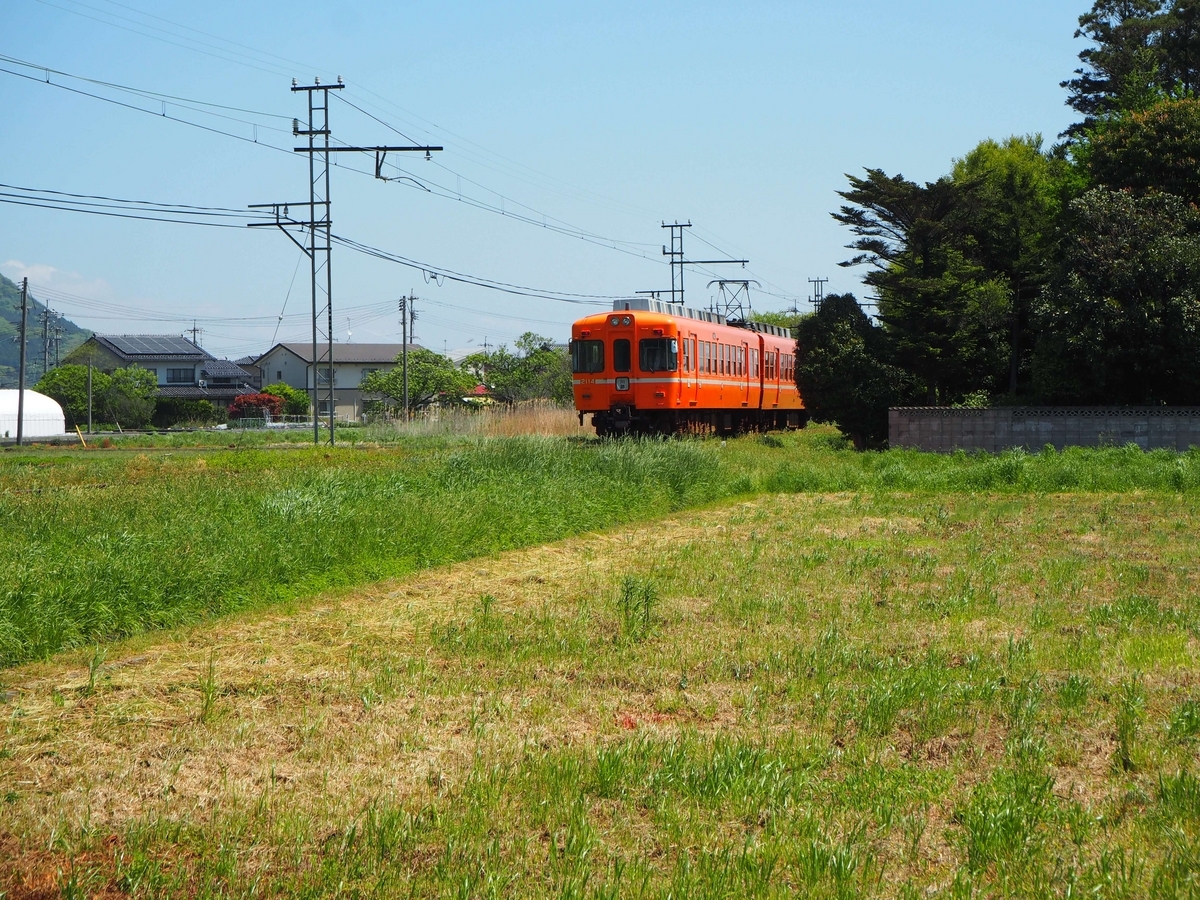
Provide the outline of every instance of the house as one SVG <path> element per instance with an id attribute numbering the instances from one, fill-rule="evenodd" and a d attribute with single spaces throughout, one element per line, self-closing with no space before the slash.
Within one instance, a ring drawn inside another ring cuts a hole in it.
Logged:
<path id="1" fill-rule="evenodd" d="M 158 397 L 191 400 L 208 400 L 218 406 L 227 406 L 236 396 L 254 392 L 251 375 L 233 362 L 216 358 L 192 341 L 180 336 L 162 335 L 94 335 L 64 358 L 63 364 L 90 364 L 104 372 L 136 365 L 153 373 L 158 381 Z"/>
<path id="2" fill-rule="evenodd" d="M 345 420 L 359 418 L 363 412 L 363 395 L 359 385 L 367 375 L 375 371 L 388 371 L 399 365 L 397 359 L 405 345 L 397 343 L 335 343 L 333 347 L 333 378 L 335 417 Z M 311 342 L 287 342 L 278 344 L 256 359 L 262 384 L 282 382 L 313 395 L 313 358 Z M 318 365 L 316 370 L 318 414 L 328 416 L 329 367 L 326 361 L 328 345 L 321 343 L 318 347 Z M 410 353 L 421 348 L 417 344 L 408 344 Z"/>
<path id="3" fill-rule="evenodd" d="M 250 375 L 249 385 L 259 392 L 265 385 L 262 379 L 262 373 L 257 363 L 258 356 L 251 355 L 242 357 L 233 362 Z"/>

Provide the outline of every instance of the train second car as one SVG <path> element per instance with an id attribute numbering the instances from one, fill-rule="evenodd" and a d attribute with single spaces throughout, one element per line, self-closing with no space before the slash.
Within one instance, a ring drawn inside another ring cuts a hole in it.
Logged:
<path id="1" fill-rule="evenodd" d="M 760 323 L 729 323 L 720 315 L 648 299 L 616 302 L 612 312 L 589 316 L 573 323 L 571 347 L 575 406 L 581 418 L 590 412 L 597 434 L 669 434 L 691 432 L 731 433 L 802 427 L 808 418 L 795 379 L 795 343 L 785 329 Z"/>

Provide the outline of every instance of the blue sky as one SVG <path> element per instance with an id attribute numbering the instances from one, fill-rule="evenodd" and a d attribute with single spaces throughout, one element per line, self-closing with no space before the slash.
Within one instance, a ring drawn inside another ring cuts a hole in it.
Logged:
<path id="1" fill-rule="evenodd" d="M 226 119 L 51 73 L 50 81 L 141 106 L 143 113 L 1 72 L 6 123 L 0 182 L 24 187 L 231 209 L 306 196 L 306 166 L 299 156 L 252 143 L 294 147 L 289 118 L 305 113 L 289 82 L 345 77 L 344 98 L 384 123 L 338 101 L 331 106 L 334 136 L 352 144 L 406 143 L 389 126 L 418 141 L 447 147 L 435 160 L 403 159 L 404 169 L 448 196 L 339 169 L 333 175 L 335 232 L 412 259 L 498 281 L 578 294 L 619 295 L 669 286 L 660 222 L 690 219 L 689 256 L 748 256 L 749 269 L 723 268 L 719 274 L 760 280 L 754 307 L 777 310 L 810 295 L 809 277 L 829 277 L 831 290 L 861 292 L 858 271 L 839 268 L 848 236 L 830 217 L 846 175 L 868 166 L 932 181 L 983 138 L 1042 132 L 1049 142 L 1074 119 L 1058 83 L 1070 75 L 1082 44 L 1072 37 L 1084 0 L 882 2 L 442 3 L 183 2 L 130 0 L 6 0 L 0 4 L 0 55 L 65 73 L 253 112 L 218 110 Z M 0 272 L 44 288 L 52 306 L 85 327 L 112 333 L 179 333 L 195 316 L 210 351 L 236 357 L 307 336 L 308 283 L 299 253 L 283 235 L 267 230 L 198 228 L 0 205 Z M 590 308 L 430 280 L 421 272 L 340 249 L 334 256 L 335 333 L 340 341 L 399 340 L 394 299 L 411 290 L 419 297 L 418 341 L 455 350 L 511 341 L 526 329 L 564 340 L 571 321 Z M 710 269 L 687 273 L 688 305 L 708 305 Z M 599 244 L 539 227 L 543 218 L 603 239 Z M 43 71 L 7 61 L 0 67 L 45 81 Z M 163 114 L 232 133 L 243 140 L 173 121 Z"/>

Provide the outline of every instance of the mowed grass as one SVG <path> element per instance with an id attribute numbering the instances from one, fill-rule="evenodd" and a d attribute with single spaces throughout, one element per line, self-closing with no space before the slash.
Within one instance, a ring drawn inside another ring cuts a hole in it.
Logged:
<path id="1" fill-rule="evenodd" d="M 888 491 L 955 492 L 1151 491 L 1192 496 L 1200 489 L 1200 454 L 1143 453 L 1135 448 L 991 456 L 936 456 L 904 451 L 858 455 L 827 428 L 801 433 L 722 441 L 601 441 L 583 438 L 416 435 L 334 449 L 162 449 L 4 453 L 0 466 L 0 667 L 146 631 L 174 627 L 442 564 L 662 515 L 726 498 L 768 492 Z"/>
<path id="2" fill-rule="evenodd" d="M 691 510 L 660 521 L 437 569 L 281 614 L 239 615 L 211 625 L 9 671 L 13 693 L 1 746 L 0 886 L 22 895 L 470 897 L 1196 897 L 1200 864 L 1200 505 L 1194 495 L 1140 492 L 1092 495 L 845 493 L 766 496 Z"/>

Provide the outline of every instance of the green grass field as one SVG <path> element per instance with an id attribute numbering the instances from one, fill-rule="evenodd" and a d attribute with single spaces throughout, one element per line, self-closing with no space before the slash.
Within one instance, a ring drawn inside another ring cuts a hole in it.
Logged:
<path id="1" fill-rule="evenodd" d="M 323 451 L 5 455 L 3 462 L 6 611 L 14 663 L 74 643 L 79 649 L 0 672 L 6 722 L 0 745 L 0 889 L 10 896 L 827 897 L 1198 897 L 1200 888 L 1200 456 L 1112 450 L 987 457 L 852 453 L 826 431 L 732 441 L 605 444 L 557 439 L 417 439 L 392 447 Z M 95 629 L 79 610 L 124 608 L 129 618 Z M 296 522 L 319 508 L 329 525 L 309 536 Z"/>
<path id="2" fill-rule="evenodd" d="M 169 628 L 229 612 L 310 595 L 321 590 L 396 576 L 416 569 L 636 521 L 725 498 L 764 492 L 894 491 L 941 492 L 1165 491 L 1192 494 L 1200 488 L 1200 454 L 1144 454 L 1134 449 L 988 457 L 938 457 L 908 452 L 856 455 L 826 431 L 734 441 L 610 443 L 582 439 L 414 437 L 391 445 L 366 444 L 338 449 L 131 450 L 6 454 L 0 462 L 0 528 L 8 537 L 0 551 L 0 666 L 152 629 Z"/>

